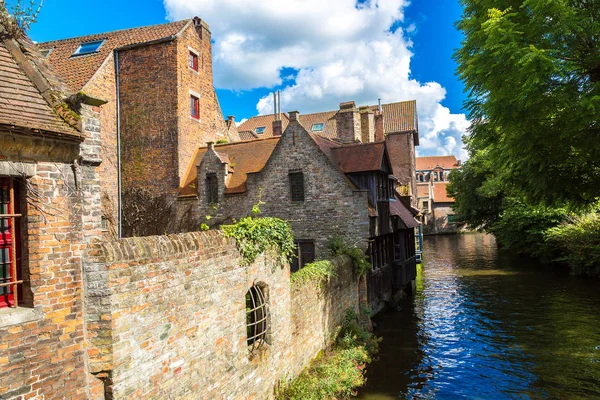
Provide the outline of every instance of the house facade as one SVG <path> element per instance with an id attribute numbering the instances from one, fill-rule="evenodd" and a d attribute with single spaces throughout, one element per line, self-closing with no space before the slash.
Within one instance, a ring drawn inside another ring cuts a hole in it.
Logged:
<path id="1" fill-rule="evenodd" d="M 454 211 L 451 209 L 455 199 L 448 196 L 446 190 L 448 183 L 448 175 L 452 170 L 460 167 L 460 161 L 454 156 L 432 156 L 430 157 L 418 157 L 416 160 L 416 167 L 417 195 L 418 207 L 421 212 L 423 220 L 423 228 L 424 234 L 450 233 L 458 231 L 458 226 L 454 218 Z"/>
<path id="2" fill-rule="evenodd" d="M 91 398 L 86 363 L 82 259 L 88 242 L 101 235 L 99 166 L 101 162 L 100 151 L 100 107 L 105 101 L 80 93 L 69 98 L 64 95 L 65 86 L 46 63 L 34 44 L 26 37 L 16 38 L 0 23 L 0 360 L 0 398 Z"/>
<path id="3" fill-rule="evenodd" d="M 208 142 L 239 140 L 232 117 L 224 120 L 213 85 L 211 35 L 208 24 L 197 18 L 169 23 L 41 43 L 38 46 L 72 93 L 83 92 L 89 95 L 105 98 L 108 102 L 102 109 L 101 137 L 103 162 L 100 171 L 102 191 L 103 224 L 106 236 L 146 235 L 181 230 L 173 216 L 175 198 L 182 178 L 196 148 Z"/>
<path id="4" fill-rule="evenodd" d="M 414 280 L 415 264 L 414 229 L 418 224 L 410 210 L 410 205 L 397 193 L 386 142 L 344 144 L 307 131 L 300 122 L 299 112 L 290 112 L 287 127 L 281 136 L 199 148 L 191 169 L 181 193 L 180 201 L 196 205 L 200 223 L 215 227 L 250 214 L 253 205 L 260 204 L 262 215 L 279 217 L 290 221 L 297 244 L 297 259 L 292 271 L 312 261 L 330 257 L 328 242 L 334 238 L 342 238 L 348 245 L 356 245 L 367 252 L 374 267 L 367 277 L 369 303 L 376 310 L 395 293 Z M 274 121 L 274 131 L 279 132 L 278 121 Z M 350 136 L 352 132 L 340 132 L 340 136 Z M 352 112 L 346 116 L 352 119 Z"/>

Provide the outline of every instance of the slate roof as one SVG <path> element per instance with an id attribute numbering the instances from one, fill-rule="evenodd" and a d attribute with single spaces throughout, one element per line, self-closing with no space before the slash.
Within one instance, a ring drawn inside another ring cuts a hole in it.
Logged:
<path id="1" fill-rule="evenodd" d="M 439 203 L 444 202 L 444 203 L 448 202 L 453 203 L 455 202 L 454 198 L 448 196 L 446 191 L 447 185 L 447 183 L 434 183 L 433 186 L 433 201 Z"/>
<path id="2" fill-rule="evenodd" d="M 416 107 L 416 100 L 407 101 L 384 104 L 382 106 L 384 117 L 384 134 L 412 131 L 418 131 L 418 123 Z M 329 138 L 333 139 L 337 138 L 337 127 L 336 118 L 338 110 L 307 114 L 300 114 L 298 117 L 301 124 L 309 133 L 314 133 Z M 251 117 L 238 126 L 238 132 L 253 132 L 258 127 L 265 126 L 266 128 L 263 134 L 257 135 L 263 138 L 272 137 L 272 123 L 274 119 L 274 114 Z M 312 126 L 319 123 L 324 123 L 323 131 L 312 131 Z M 283 130 L 285 130 L 289 121 L 287 114 L 282 113 Z M 377 110 L 379 106 L 370 106 L 372 110 Z M 418 143 L 418 136 L 415 135 L 417 145 Z M 251 140 L 251 135 L 246 137 Z"/>
<path id="3" fill-rule="evenodd" d="M 37 44 L 40 50 L 52 50 L 47 59 L 59 75 L 68 85 L 72 91 L 76 92 L 81 90 L 103 64 L 106 59 L 115 49 L 125 46 L 148 42 L 174 36 L 183 30 L 192 20 L 188 19 L 169 23 L 128 29 L 52 41 Z M 97 52 L 78 56 L 72 56 L 81 43 L 99 40 L 105 40 Z"/>
<path id="4" fill-rule="evenodd" d="M 407 228 L 411 228 L 418 227 L 419 223 L 414 217 L 410 210 L 404 204 L 400 199 L 396 198 L 396 199 L 392 200 L 391 199 L 389 203 L 390 207 L 390 214 L 393 215 L 398 216 L 401 220 L 406 226 Z"/>
<path id="5" fill-rule="evenodd" d="M 260 171 L 266 164 L 280 138 L 276 137 L 267 139 L 231 143 L 227 144 L 215 145 L 215 150 L 222 162 L 228 162 L 230 177 L 225 189 L 226 194 L 242 193 L 246 191 L 247 174 Z M 191 196 L 197 194 L 197 167 L 201 162 L 208 149 L 207 147 L 200 147 L 196 152 L 185 176 L 183 185 L 180 189 L 180 196 Z"/>
<path id="6" fill-rule="evenodd" d="M 459 167 L 457 159 L 454 155 L 448 156 L 436 156 L 416 157 L 416 171 L 425 170 L 432 170 L 438 166 L 447 169 L 454 169 Z"/>
<path id="7" fill-rule="evenodd" d="M 50 133 L 54 135 L 83 140 L 83 135 L 73 126 L 60 117 L 55 106 L 67 106 L 55 97 L 63 94 L 55 89 L 62 89 L 59 79 L 53 75 L 51 69 L 46 65 L 41 55 L 33 43 L 27 38 L 22 38 L 18 42 L 4 33 L 0 33 L 0 123 L 11 128 L 24 128 L 34 134 L 39 133 Z M 54 101 L 54 105 L 47 100 L 51 97 Z M 0 24 L 0 32 L 4 29 Z"/>

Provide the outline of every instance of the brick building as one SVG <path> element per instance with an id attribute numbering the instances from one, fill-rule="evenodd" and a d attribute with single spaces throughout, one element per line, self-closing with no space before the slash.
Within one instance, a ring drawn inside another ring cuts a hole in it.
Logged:
<path id="1" fill-rule="evenodd" d="M 458 227 L 454 218 L 454 211 L 451 209 L 455 199 L 448 196 L 446 190 L 448 182 L 448 175 L 452 170 L 460 167 L 460 161 L 454 156 L 430 156 L 416 158 L 416 167 L 417 195 L 418 207 L 422 214 L 423 218 L 423 230 L 425 234 L 446 233 L 456 232 Z"/>
<path id="2" fill-rule="evenodd" d="M 42 52 L 73 93 L 83 91 L 89 95 L 105 98 L 108 102 L 102 109 L 102 157 L 104 161 L 100 169 L 104 225 L 109 236 L 117 236 L 119 228 L 119 208 L 122 213 L 122 233 L 127 236 L 152 234 L 181 230 L 172 215 L 174 198 L 195 149 L 208 142 L 239 139 L 232 116 L 224 120 L 213 85 L 211 35 L 208 25 L 197 17 L 176 22 L 91 35 L 38 44 Z"/>
<path id="3" fill-rule="evenodd" d="M 350 244 L 356 244 L 368 251 L 374 268 L 368 278 L 369 302 L 377 309 L 381 300 L 389 300 L 393 289 L 399 289 L 414 279 L 414 228 L 417 224 L 409 208 L 394 190 L 396 186 L 386 142 L 344 144 L 307 131 L 300 122 L 301 118 L 297 112 L 291 112 L 285 133 L 278 137 L 279 121 L 273 121 L 275 137 L 199 148 L 191 165 L 180 194 L 180 203 L 186 202 L 197 207 L 198 222 L 216 226 L 250 214 L 252 206 L 260 201 L 263 215 L 279 217 L 290 221 L 297 241 L 298 251 L 297 269 L 307 262 L 329 257 L 327 242 L 334 237 L 340 237 Z M 352 137 L 359 134 L 353 123 L 346 123 L 340 118 L 337 125 L 338 137 Z M 353 112 L 343 114 L 349 121 L 353 121 Z"/>
<path id="4" fill-rule="evenodd" d="M 418 120 L 416 105 L 416 101 L 407 101 L 383 104 L 379 106 L 365 106 L 357 107 L 354 102 L 341 103 L 338 110 L 299 115 L 299 122 L 309 132 L 331 139 L 346 143 L 357 142 L 365 143 L 386 141 L 394 176 L 398 179 L 398 189 L 403 195 L 411 197 L 411 205 L 416 207 L 415 156 L 415 146 L 419 145 Z M 286 130 L 289 120 L 289 116 L 283 113 L 257 116 L 244 121 L 238 128 L 239 135 L 242 140 L 249 140 L 272 137 L 276 135 L 272 124 L 274 120 L 281 120 L 281 130 Z M 343 128 L 338 130 L 338 125 L 346 122 L 352 125 L 351 130 Z M 350 136 L 339 137 L 340 132 L 351 132 Z"/>
<path id="5" fill-rule="evenodd" d="M 90 397 L 84 341 L 84 332 L 82 260 L 87 241 L 101 235 L 99 168 L 100 161 L 100 106 L 103 101 L 81 94 L 65 98 L 63 83 L 54 75 L 33 43 L 27 38 L 17 39 L 0 23 L 0 366 L 0 399 L 20 398 L 75 399 Z"/>

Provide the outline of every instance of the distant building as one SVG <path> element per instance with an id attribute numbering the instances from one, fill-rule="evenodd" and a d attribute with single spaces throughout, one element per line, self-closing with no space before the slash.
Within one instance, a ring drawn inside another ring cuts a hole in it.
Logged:
<path id="1" fill-rule="evenodd" d="M 239 140 L 232 117 L 224 120 L 213 85 L 211 35 L 208 24 L 196 17 L 192 19 L 42 43 L 38 47 L 66 84 L 71 93 L 82 92 L 108 100 L 102 110 L 102 164 L 100 169 L 104 226 L 107 236 L 114 236 L 118 234 L 120 208 L 122 212 L 123 232 L 125 236 L 154 234 L 182 230 L 172 215 L 177 191 L 196 148 L 209 142 Z"/>
<path id="2" fill-rule="evenodd" d="M 180 201 L 195 204 L 198 224 L 204 222 L 213 227 L 249 215 L 253 205 L 262 200 L 262 215 L 279 217 L 290 221 L 297 241 L 297 262 L 292 267 L 292 271 L 309 262 L 331 257 L 326 243 L 332 238 L 341 237 L 349 244 L 355 244 L 367 251 L 374 268 L 367 277 L 369 303 L 376 309 L 394 293 L 414 280 L 416 271 L 414 229 L 418 224 L 407 200 L 401 198 L 395 191 L 396 181 L 393 175 L 386 142 L 343 144 L 308 131 L 300 124 L 301 118 L 297 112 L 292 112 L 284 133 L 270 138 L 198 148 L 180 194 Z"/>
<path id="3" fill-rule="evenodd" d="M 416 157 L 416 170 L 417 196 L 418 208 L 421 212 L 423 217 L 423 230 L 425 234 L 456 232 L 457 227 L 452 206 L 454 199 L 448 196 L 446 190 L 448 182 L 448 175 L 452 170 L 460 167 L 460 161 L 454 156 L 432 156 L 428 157 Z"/>

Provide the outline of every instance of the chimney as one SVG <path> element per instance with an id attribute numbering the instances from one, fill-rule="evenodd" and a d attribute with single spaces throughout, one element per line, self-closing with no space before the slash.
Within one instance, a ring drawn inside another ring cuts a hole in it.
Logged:
<path id="1" fill-rule="evenodd" d="M 208 150 L 210 150 L 215 151 L 214 144 L 214 142 L 207 142 Z"/>
<path id="2" fill-rule="evenodd" d="M 380 142 L 385 140 L 384 129 L 384 113 L 379 110 L 377 111 L 376 111 L 374 116 L 375 134 L 375 139 L 374 137 L 375 142 Z"/>
<path id="3" fill-rule="evenodd" d="M 336 115 L 337 134 L 338 138 L 342 143 L 353 143 L 361 141 L 361 119 L 357 108 L 354 101 L 340 103 L 340 109 Z"/>
<path id="4" fill-rule="evenodd" d="M 211 33 L 208 24 L 197 16 L 193 18 L 193 20 L 194 26 L 201 40 L 207 40 L 210 44 L 211 38 Z"/>
<path id="5" fill-rule="evenodd" d="M 362 143 L 371 143 L 375 141 L 375 128 L 374 113 L 372 109 L 368 106 L 361 106 L 359 109 L 360 117 L 361 137 Z"/>
<path id="6" fill-rule="evenodd" d="M 299 112 L 297 111 L 290 111 L 288 114 L 290 122 L 294 121 L 298 121 L 299 123 Z"/>
<path id="7" fill-rule="evenodd" d="M 230 127 L 235 126 L 235 116 L 227 116 L 226 125 L 228 128 L 232 128 Z"/>
<path id="8" fill-rule="evenodd" d="M 282 127 L 282 120 L 277 120 L 277 119 L 272 122 L 273 135 L 274 137 L 278 137 L 282 135 L 283 132 Z"/>

